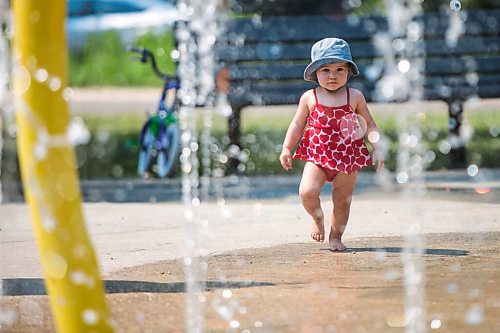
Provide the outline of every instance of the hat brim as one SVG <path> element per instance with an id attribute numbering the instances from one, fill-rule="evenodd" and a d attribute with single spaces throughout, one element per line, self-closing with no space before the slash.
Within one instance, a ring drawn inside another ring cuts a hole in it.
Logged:
<path id="1" fill-rule="evenodd" d="M 354 62 L 345 59 L 335 58 L 327 58 L 319 59 L 311 63 L 305 68 L 304 73 L 304 80 L 313 82 L 317 82 L 317 77 L 315 72 L 321 67 L 328 64 L 339 63 L 347 62 L 353 66 L 353 71 L 352 76 L 357 76 L 360 74 L 357 66 Z"/>

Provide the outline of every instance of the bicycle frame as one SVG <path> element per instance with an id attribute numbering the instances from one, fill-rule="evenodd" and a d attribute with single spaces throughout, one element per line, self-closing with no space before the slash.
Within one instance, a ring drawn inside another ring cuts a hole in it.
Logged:
<path id="1" fill-rule="evenodd" d="M 164 82 L 160 99 L 156 114 L 150 117 L 142 127 L 140 137 L 140 147 L 138 169 L 138 174 L 142 177 L 149 168 L 153 151 L 156 151 L 157 161 L 157 174 L 161 177 L 167 176 L 171 171 L 174 166 L 180 150 L 179 144 L 180 130 L 177 117 L 175 114 L 175 107 L 177 91 L 180 87 L 180 83 L 177 77 L 168 75 L 160 71 L 153 55 L 149 49 L 132 47 L 128 50 L 141 54 L 140 61 L 144 63 L 150 62 L 154 73 Z"/>

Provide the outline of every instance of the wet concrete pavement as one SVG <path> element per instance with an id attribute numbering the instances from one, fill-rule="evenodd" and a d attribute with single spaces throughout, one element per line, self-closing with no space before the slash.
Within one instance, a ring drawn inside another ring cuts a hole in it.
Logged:
<path id="1" fill-rule="evenodd" d="M 425 326 L 427 332 L 500 332 L 499 260 L 500 216 L 500 170 L 482 170 L 478 176 L 472 177 L 465 172 L 426 172 L 425 187 L 402 189 L 390 174 L 381 183 L 370 173 L 360 175 L 344 240 L 350 251 L 343 253 L 330 253 L 325 244 L 318 244 L 309 240 L 310 222 L 297 197 L 298 177 L 257 177 L 222 180 L 218 191 L 209 191 L 210 201 L 196 208 L 197 215 L 207 228 L 199 244 L 204 250 L 202 260 L 208 268 L 204 281 L 208 290 L 201 295 L 205 305 L 205 332 L 404 332 L 407 328 L 404 264 L 403 260 L 410 230 L 417 228 L 422 241 L 422 260 L 425 272 Z M 106 283 L 107 297 L 118 332 L 185 332 L 186 278 L 182 259 L 186 253 L 187 232 L 179 180 L 124 180 L 120 181 L 82 182 L 85 220 Z M 0 276 L 3 281 L 3 295 L 0 300 L 1 332 L 54 332 L 27 206 L 21 200 L 0 204 Z M 328 186 L 322 196 L 328 218 L 331 210 Z"/>
<path id="2" fill-rule="evenodd" d="M 350 221 L 343 239 L 350 250 L 344 253 L 330 253 L 325 245 L 309 240 L 310 222 L 296 195 L 297 178 L 247 179 L 227 186 L 224 200 L 204 202 L 194 209 L 200 223 L 207 228 L 199 242 L 207 267 L 205 301 L 205 324 L 207 332 L 403 332 L 409 323 L 405 315 L 406 298 L 403 257 L 411 229 L 421 235 L 425 276 L 425 307 L 427 332 L 438 328 L 437 332 L 499 332 L 500 298 L 498 291 L 499 267 L 500 207 L 498 170 L 489 170 L 477 178 L 461 173 L 428 173 L 426 187 L 403 189 L 394 184 L 380 188 L 372 175 L 361 176 L 353 201 Z M 185 280 L 183 259 L 187 250 L 187 233 L 184 204 L 179 200 L 147 200 L 143 202 L 109 201 L 83 203 L 86 223 L 106 282 L 107 296 L 118 332 L 185 332 Z M 53 326 L 27 206 L 21 202 L 0 204 L 0 275 L 5 283 L 0 305 L 3 312 L 15 314 L 10 325 L 3 325 L 7 332 L 53 332 Z M 332 209 L 327 188 L 322 198 L 328 219 Z M 243 195 L 237 199 L 229 197 L 230 190 Z M 96 188 L 113 189 L 110 183 Z"/>

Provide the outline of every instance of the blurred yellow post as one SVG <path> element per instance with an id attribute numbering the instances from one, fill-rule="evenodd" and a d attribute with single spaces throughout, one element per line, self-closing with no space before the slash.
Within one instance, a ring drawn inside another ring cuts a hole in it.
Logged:
<path id="1" fill-rule="evenodd" d="M 74 150 L 68 140 L 69 113 L 67 99 L 67 48 L 64 25 L 66 13 L 66 0 L 13 0 L 13 7 L 15 16 L 13 57 L 15 62 L 14 77 L 14 93 L 18 99 L 19 105 L 16 115 L 18 130 L 18 148 L 25 196 L 30 208 L 46 285 L 58 332 L 112 332 L 111 320 L 95 255 L 85 228 L 81 203 L 81 197 Z"/>

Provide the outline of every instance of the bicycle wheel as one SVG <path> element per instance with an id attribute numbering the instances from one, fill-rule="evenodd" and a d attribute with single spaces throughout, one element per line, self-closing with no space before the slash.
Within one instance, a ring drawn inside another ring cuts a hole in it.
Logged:
<path id="1" fill-rule="evenodd" d="M 148 127 L 143 131 L 143 135 L 141 137 L 141 143 L 138 161 L 138 167 L 137 172 L 140 177 L 144 177 L 145 173 L 149 169 L 152 152 L 154 147 L 155 140 L 155 135 L 152 130 Z M 146 123 L 145 127 L 149 125 Z"/>
<path id="2" fill-rule="evenodd" d="M 166 127 L 164 134 L 161 139 L 162 144 L 162 148 L 159 150 L 157 158 L 157 172 L 159 177 L 163 178 L 172 174 L 174 168 L 179 159 L 180 149 L 180 141 L 181 131 L 178 123 L 172 123 Z"/>

